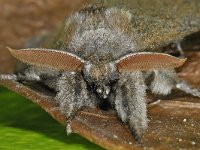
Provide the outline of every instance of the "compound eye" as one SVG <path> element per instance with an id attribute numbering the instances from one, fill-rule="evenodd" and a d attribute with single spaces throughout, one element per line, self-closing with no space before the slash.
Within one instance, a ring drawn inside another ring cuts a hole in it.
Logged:
<path id="1" fill-rule="evenodd" d="M 107 95 L 110 93 L 110 88 L 107 88 L 105 92 Z"/>
<path id="2" fill-rule="evenodd" d="M 101 94 L 102 93 L 102 89 L 98 88 L 96 91 L 98 91 L 96 92 Z"/>

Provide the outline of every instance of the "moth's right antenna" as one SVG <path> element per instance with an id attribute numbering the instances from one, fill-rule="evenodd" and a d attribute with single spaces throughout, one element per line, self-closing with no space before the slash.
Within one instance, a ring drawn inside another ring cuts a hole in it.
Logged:
<path id="1" fill-rule="evenodd" d="M 141 52 L 137 53 L 129 54 L 116 61 L 116 63 L 117 67 L 120 72 L 129 71 L 134 71 L 138 70 L 143 71 L 152 70 L 167 69 L 176 68 L 182 65 L 186 60 L 187 59 L 182 59 L 166 54 L 160 53 L 144 52 Z"/>

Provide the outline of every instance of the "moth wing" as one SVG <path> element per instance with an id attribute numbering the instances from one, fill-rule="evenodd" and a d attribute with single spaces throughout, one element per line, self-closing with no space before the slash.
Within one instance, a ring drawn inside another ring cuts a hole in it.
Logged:
<path id="1" fill-rule="evenodd" d="M 117 67 L 120 72 L 129 71 L 135 71 L 139 70 L 143 71 L 152 70 L 156 70 L 165 68 L 166 69 L 175 68 L 181 66 L 187 60 L 185 59 L 181 59 L 167 54 L 159 53 L 143 52 L 139 52 L 141 53 L 136 53 L 127 55 L 116 61 L 116 63 Z"/>
<path id="2" fill-rule="evenodd" d="M 120 0 L 116 1 L 108 0 L 104 0 L 104 4 L 108 6 L 115 6 L 119 7 L 121 4 L 121 8 L 126 8 L 124 9 L 130 10 L 131 14 L 133 15 L 131 20 L 133 36 L 133 39 L 136 43 L 137 48 L 142 50 L 147 49 L 152 49 L 156 48 L 160 46 L 164 46 L 172 42 L 179 40 L 192 33 L 196 32 L 200 30 L 200 0 L 191 0 L 187 1 L 183 0 L 175 0 L 171 1 L 167 0 L 150 0 L 152 1 L 145 0 Z"/>
<path id="3" fill-rule="evenodd" d="M 9 48 L 8 48 L 10 52 L 14 57 L 23 62 L 28 64 L 33 65 L 40 67 L 51 68 L 58 70 L 69 70 L 80 71 L 82 68 L 84 64 L 84 60 L 83 60 L 77 56 L 71 53 L 66 52 L 57 50 L 47 49 L 38 48 L 28 49 L 24 49 L 16 50 Z"/>

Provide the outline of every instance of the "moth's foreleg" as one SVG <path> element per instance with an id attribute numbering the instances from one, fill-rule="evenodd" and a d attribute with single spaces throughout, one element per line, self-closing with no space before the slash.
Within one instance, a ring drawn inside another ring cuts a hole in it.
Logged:
<path id="1" fill-rule="evenodd" d="M 119 82 L 117 85 L 116 91 L 114 92 L 116 92 L 115 101 L 115 107 L 119 116 L 122 121 L 123 122 L 127 122 L 128 118 L 128 113 L 129 113 L 127 100 L 126 93 L 123 91 L 126 89 L 125 85 L 126 87 L 125 83 L 121 82 L 123 83 Z"/>
<path id="2" fill-rule="evenodd" d="M 151 91 L 155 94 L 159 94 L 164 95 L 170 94 L 172 89 L 175 88 L 177 78 L 176 80 L 176 72 L 173 70 L 156 70 L 154 71 L 153 72 L 153 80 L 150 85 L 150 87 Z"/>
<path id="3" fill-rule="evenodd" d="M 83 106 L 95 107 L 98 105 L 98 101 L 94 95 L 87 90 L 87 86 L 83 78 L 80 73 L 70 72 L 66 72 L 62 74 L 62 76 L 58 79 L 57 84 L 57 90 L 58 92 L 55 98 L 60 105 L 60 111 L 64 114 L 66 114 L 67 120 L 67 132 L 69 135 L 72 131 L 70 123 L 71 121 L 74 117 L 76 112 Z"/>
<path id="4" fill-rule="evenodd" d="M 190 85 L 183 81 L 178 81 L 176 85 L 176 88 L 181 90 L 188 94 L 190 94 L 197 97 L 200 97 L 200 90 L 194 88 Z"/>
<path id="5" fill-rule="evenodd" d="M 60 72 L 56 70 L 48 68 L 43 68 L 32 66 L 27 66 L 24 68 L 20 69 L 17 73 L 17 79 L 23 81 L 33 81 L 46 82 L 46 80 L 48 84 L 48 80 L 51 80 L 50 83 L 52 80 L 53 78 L 57 78 L 60 74 Z"/>
<path id="6" fill-rule="evenodd" d="M 136 72 L 132 73 L 128 73 L 122 74 L 120 81 L 118 82 L 118 86 L 116 92 L 116 108 L 119 115 L 123 122 L 128 122 L 130 127 L 133 132 L 135 136 L 136 140 L 140 141 L 141 136 L 147 127 L 147 117 L 146 98 L 145 100 L 146 92 L 146 87 L 144 81 L 143 76 L 141 72 Z"/>
<path id="7" fill-rule="evenodd" d="M 0 80 L 10 80 L 14 81 L 17 80 L 17 75 L 13 74 L 1 74 L 0 76 Z"/>
<path id="8" fill-rule="evenodd" d="M 156 94 L 159 94 L 166 95 L 171 93 L 171 90 L 176 88 L 185 92 L 186 93 L 190 94 L 197 97 L 200 97 L 200 92 L 199 90 L 192 87 L 192 86 L 185 82 L 180 80 L 176 77 L 176 74 L 174 70 L 157 70 L 152 74 L 154 74 L 154 78 L 150 86 L 151 91 Z"/>
<path id="9" fill-rule="evenodd" d="M 42 80 L 40 78 L 40 73 L 38 72 L 36 67 L 32 66 L 26 66 L 28 67 L 24 68 L 17 73 L 17 79 L 20 81 L 38 81 Z"/>

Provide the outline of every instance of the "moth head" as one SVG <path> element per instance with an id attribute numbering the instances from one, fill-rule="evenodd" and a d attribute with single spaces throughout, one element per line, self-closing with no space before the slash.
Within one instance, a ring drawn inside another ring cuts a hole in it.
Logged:
<path id="1" fill-rule="evenodd" d="M 119 78 L 119 73 L 115 63 L 114 62 L 106 63 L 100 62 L 97 64 L 92 64 L 91 62 L 87 62 L 84 67 L 83 71 L 84 77 L 88 84 L 102 99 L 106 99 L 110 93 L 111 91 L 111 87 Z"/>

